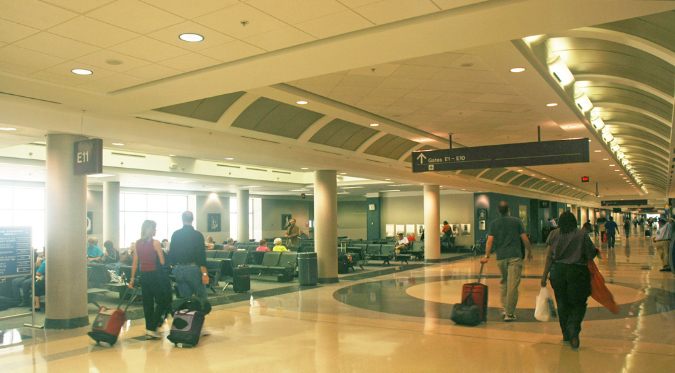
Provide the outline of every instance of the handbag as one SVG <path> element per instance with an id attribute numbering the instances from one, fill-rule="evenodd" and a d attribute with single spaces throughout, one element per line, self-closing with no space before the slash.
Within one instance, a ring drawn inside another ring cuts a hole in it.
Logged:
<path id="1" fill-rule="evenodd" d="M 605 284 L 604 278 L 593 260 L 588 260 L 587 265 L 591 275 L 591 297 L 608 309 L 614 314 L 619 314 L 619 306 L 615 301 L 613 296 Z"/>

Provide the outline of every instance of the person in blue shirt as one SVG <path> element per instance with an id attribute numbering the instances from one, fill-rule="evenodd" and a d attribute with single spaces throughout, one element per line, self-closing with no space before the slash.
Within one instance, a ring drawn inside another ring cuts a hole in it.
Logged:
<path id="1" fill-rule="evenodd" d="M 613 221 L 613 217 L 611 215 L 608 220 L 605 224 L 607 240 L 607 244 L 610 249 L 615 247 L 616 233 L 618 229 L 618 225 Z"/>
<path id="2" fill-rule="evenodd" d="M 103 262 L 103 253 L 101 249 L 97 246 L 98 240 L 96 237 L 89 237 L 87 244 L 87 257 L 89 262 Z"/>

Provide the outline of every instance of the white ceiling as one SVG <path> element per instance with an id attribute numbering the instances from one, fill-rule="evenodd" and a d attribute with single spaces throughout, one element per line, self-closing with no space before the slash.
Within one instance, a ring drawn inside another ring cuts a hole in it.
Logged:
<path id="1" fill-rule="evenodd" d="M 590 175 L 605 199 L 638 198 L 637 190 L 610 166 L 611 155 L 582 124 L 572 108 L 510 41 L 528 36 L 552 33 L 647 15 L 675 9 L 674 2 L 614 0 L 609 11 L 605 0 L 504 1 L 438 0 L 286 0 L 193 0 L 189 2 L 169 0 L 0 0 L 0 93 L 0 123 L 19 130 L 0 133 L 0 146 L 7 148 L 42 140 L 47 133 L 63 132 L 103 138 L 106 148 L 113 142 L 124 142 L 124 150 L 218 161 L 230 156 L 240 163 L 300 172 L 329 168 L 358 177 L 414 185 L 417 190 L 422 183 L 444 184 L 448 189 L 533 195 L 527 191 L 452 174 L 412 174 L 403 160 L 374 160 L 361 152 L 353 153 L 308 143 L 308 135 L 296 140 L 229 127 L 244 103 L 260 96 L 291 104 L 302 98 L 311 102 L 303 108 L 366 126 L 377 120 L 378 130 L 440 148 L 445 147 L 448 132 L 459 146 L 474 146 L 536 141 L 538 126 L 543 140 L 588 137 L 592 138 L 590 164 L 531 167 L 522 171 L 558 181 L 589 193 L 582 203 L 595 204 L 595 185 L 580 184 L 580 175 Z M 160 113 L 153 109 L 237 91 L 248 92 L 216 124 Z M 183 32 L 195 32 L 206 36 L 202 43 L 186 43 L 177 38 Z M 136 186 L 138 172 L 119 170 L 122 185 Z M 292 182 L 277 189 L 259 184 L 270 193 L 296 193 Z M 225 191 L 235 184 L 214 177 L 210 188 Z M 76 76 L 69 70 L 83 67 L 95 72 L 89 76 Z M 178 127 L 136 119 L 142 117 L 193 127 Z M 209 176 L 180 175 L 201 184 Z M 513 74 L 507 70 L 518 65 L 528 68 L 523 74 Z M 378 187 L 353 189 L 353 193 L 378 191 Z M 556 108 L 546 108 L 547 102 L 560 102 Z M 16 173 L 2 172 L 4 179 Z M 665 194 L 646 197 L 664 198 Z"/>

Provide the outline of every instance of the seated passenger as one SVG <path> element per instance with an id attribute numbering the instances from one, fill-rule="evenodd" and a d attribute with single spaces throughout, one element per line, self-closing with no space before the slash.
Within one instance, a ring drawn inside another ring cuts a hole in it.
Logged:
<path id="1" fill-rule="evenodd" d="M 45 281 L 46 265 L 46 261 L 43 261 L 36 273 L 35 280 L 35 292 L 34 296 L 35 310 L 40 311 L 41 310 L 40 301 L 40 296 L 45 295 Z"/>
<path id="2" fill-rule="evenodd" d="M 396 253 L 401 253 L 402 251 L 406 251 L 408 247 L 408 239 L 405 237 L 403 232 L 399 232 L 401 233 L 398 233 L 398 239 L 395 244 L 395 247 Z"/>
<path id="3" fill-rule="evenodd" d="M 133 242 L 130 248 L 120 256 L 119 262 L 123 264 L 124 265 L 131 265 L 133 261 L 133 255 L 135 248 L 135 242 Z"/>
<path id="4" fill-rule="evenodd" d="M 96 237 L 90 237 L 87 242 L 87 257 L 89 263 L 103 263 L 103 253 L 101 249 L 97 246 L 98 240 Z"/>
<path id="5" fill-rule="evenodd" d="M 215 246 L 215 244 L 212 236 L 208 236 L 206 239 L 205 244 L 205 249 L 208 250 L 213 250 Z"/>
<path id="6" fill-rule="evenodd" d="M 161 247 L 164 252 L 167 253 L 169 252 L 169 240 L 165 238 L 161 242 Z"/>
<path id="7" fill-rule="evenodd" d="M 30 306 L 30 298 L 33 276 L 29 275 L 27 276 L 19 277 L 12 280 L 11 284 L 12 286 L 13 297 L 22 302 L 18 305 L 21 307 L 26 306 Z M 38 271 L 42 270 L 42 274 L 44 274 L 44 268 L 42 265 L 44 262 L 44 256 L 39 256 L 36 260 L 35 266 L 38 268 Z"/>
<path id="8" fill-rule="evenodd" d="M 224 246 L 223 244 L 223 251 L 228 252 L 232 251 L 236 251 L 237 249 L 234 245 L 234 239 L 232 238 L 228 238 L 227 242 Z"/>
<path id="9" fill-rule="evenodd" d="M 285 252 L 289 251 L 286 247 L 282 245 L 282 239 L 280 238 L 275 238 L 274 243 L 275 246 L 273 247 L 272 251 L 277 252 Z"/>
<path id="10" fill-rule="evenodd" d="M 109 270 L 115 271 L 119 276 L 121 273 L 121 266 L 125 264 L 120 262 L 120 254 L 118 250 L 113 245 L 112 241 L 108 240 L 104 242 L 104 257 L 106 268 Z"/>
<path id="11" fill-rule="evenodd" d="M 261 239 L 259 243 L 259 247 L 255 250 L 258 251 L 262 251 L 266 252 L 271 250 L 266 246 L 266 240 L 262 239 Z"/>
<path id="12" fill-rule="evenodd" d="M 304 231 L 300 231 L 299 236 L 300 239 L 309 239 L 309 237 Z"/>
<path id="13" fill-rule="evenodd" d="M 411 235 L 407 237 L 408 242 L 415 242 L 416 240 L 414 231 L 412 234 L 411 232 Z"/>

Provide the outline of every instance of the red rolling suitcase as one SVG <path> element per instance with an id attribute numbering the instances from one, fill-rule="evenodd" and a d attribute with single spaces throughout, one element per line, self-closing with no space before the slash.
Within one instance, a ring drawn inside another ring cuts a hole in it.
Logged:
<path id="1" fill-rule="evenodd" d="M 115 344 L 122 327 L 126 320 L 126 311 L 131 303 L 136 299 L 136 288 L 133 289 L 133 292 L 129 302 L 124 310 L 120 309 L 129 289 L 127 288 L 117 309 L 113 310 L 101 305 L 99 312 L 92 325 L 92 331 L 88 332 L 88 335 L 98 343 L 103 342 L 107 343 L 111 346 Z"/>
<path id="2" fill-rule="evenodd" d="M 462 295 L 461 299 L 463 303 L 468 295 L 471 294 L 474 304 L 479 307 L 480 313 L 480 320 L 487 322 L 488 296 L 488 288 L 485 284 L 479 283 L 483 272 L 484 264 L 481 264 L 481 267 L 478 280 L 477 282 L 469 283 L 463 285 L 462 291 Z"/>

